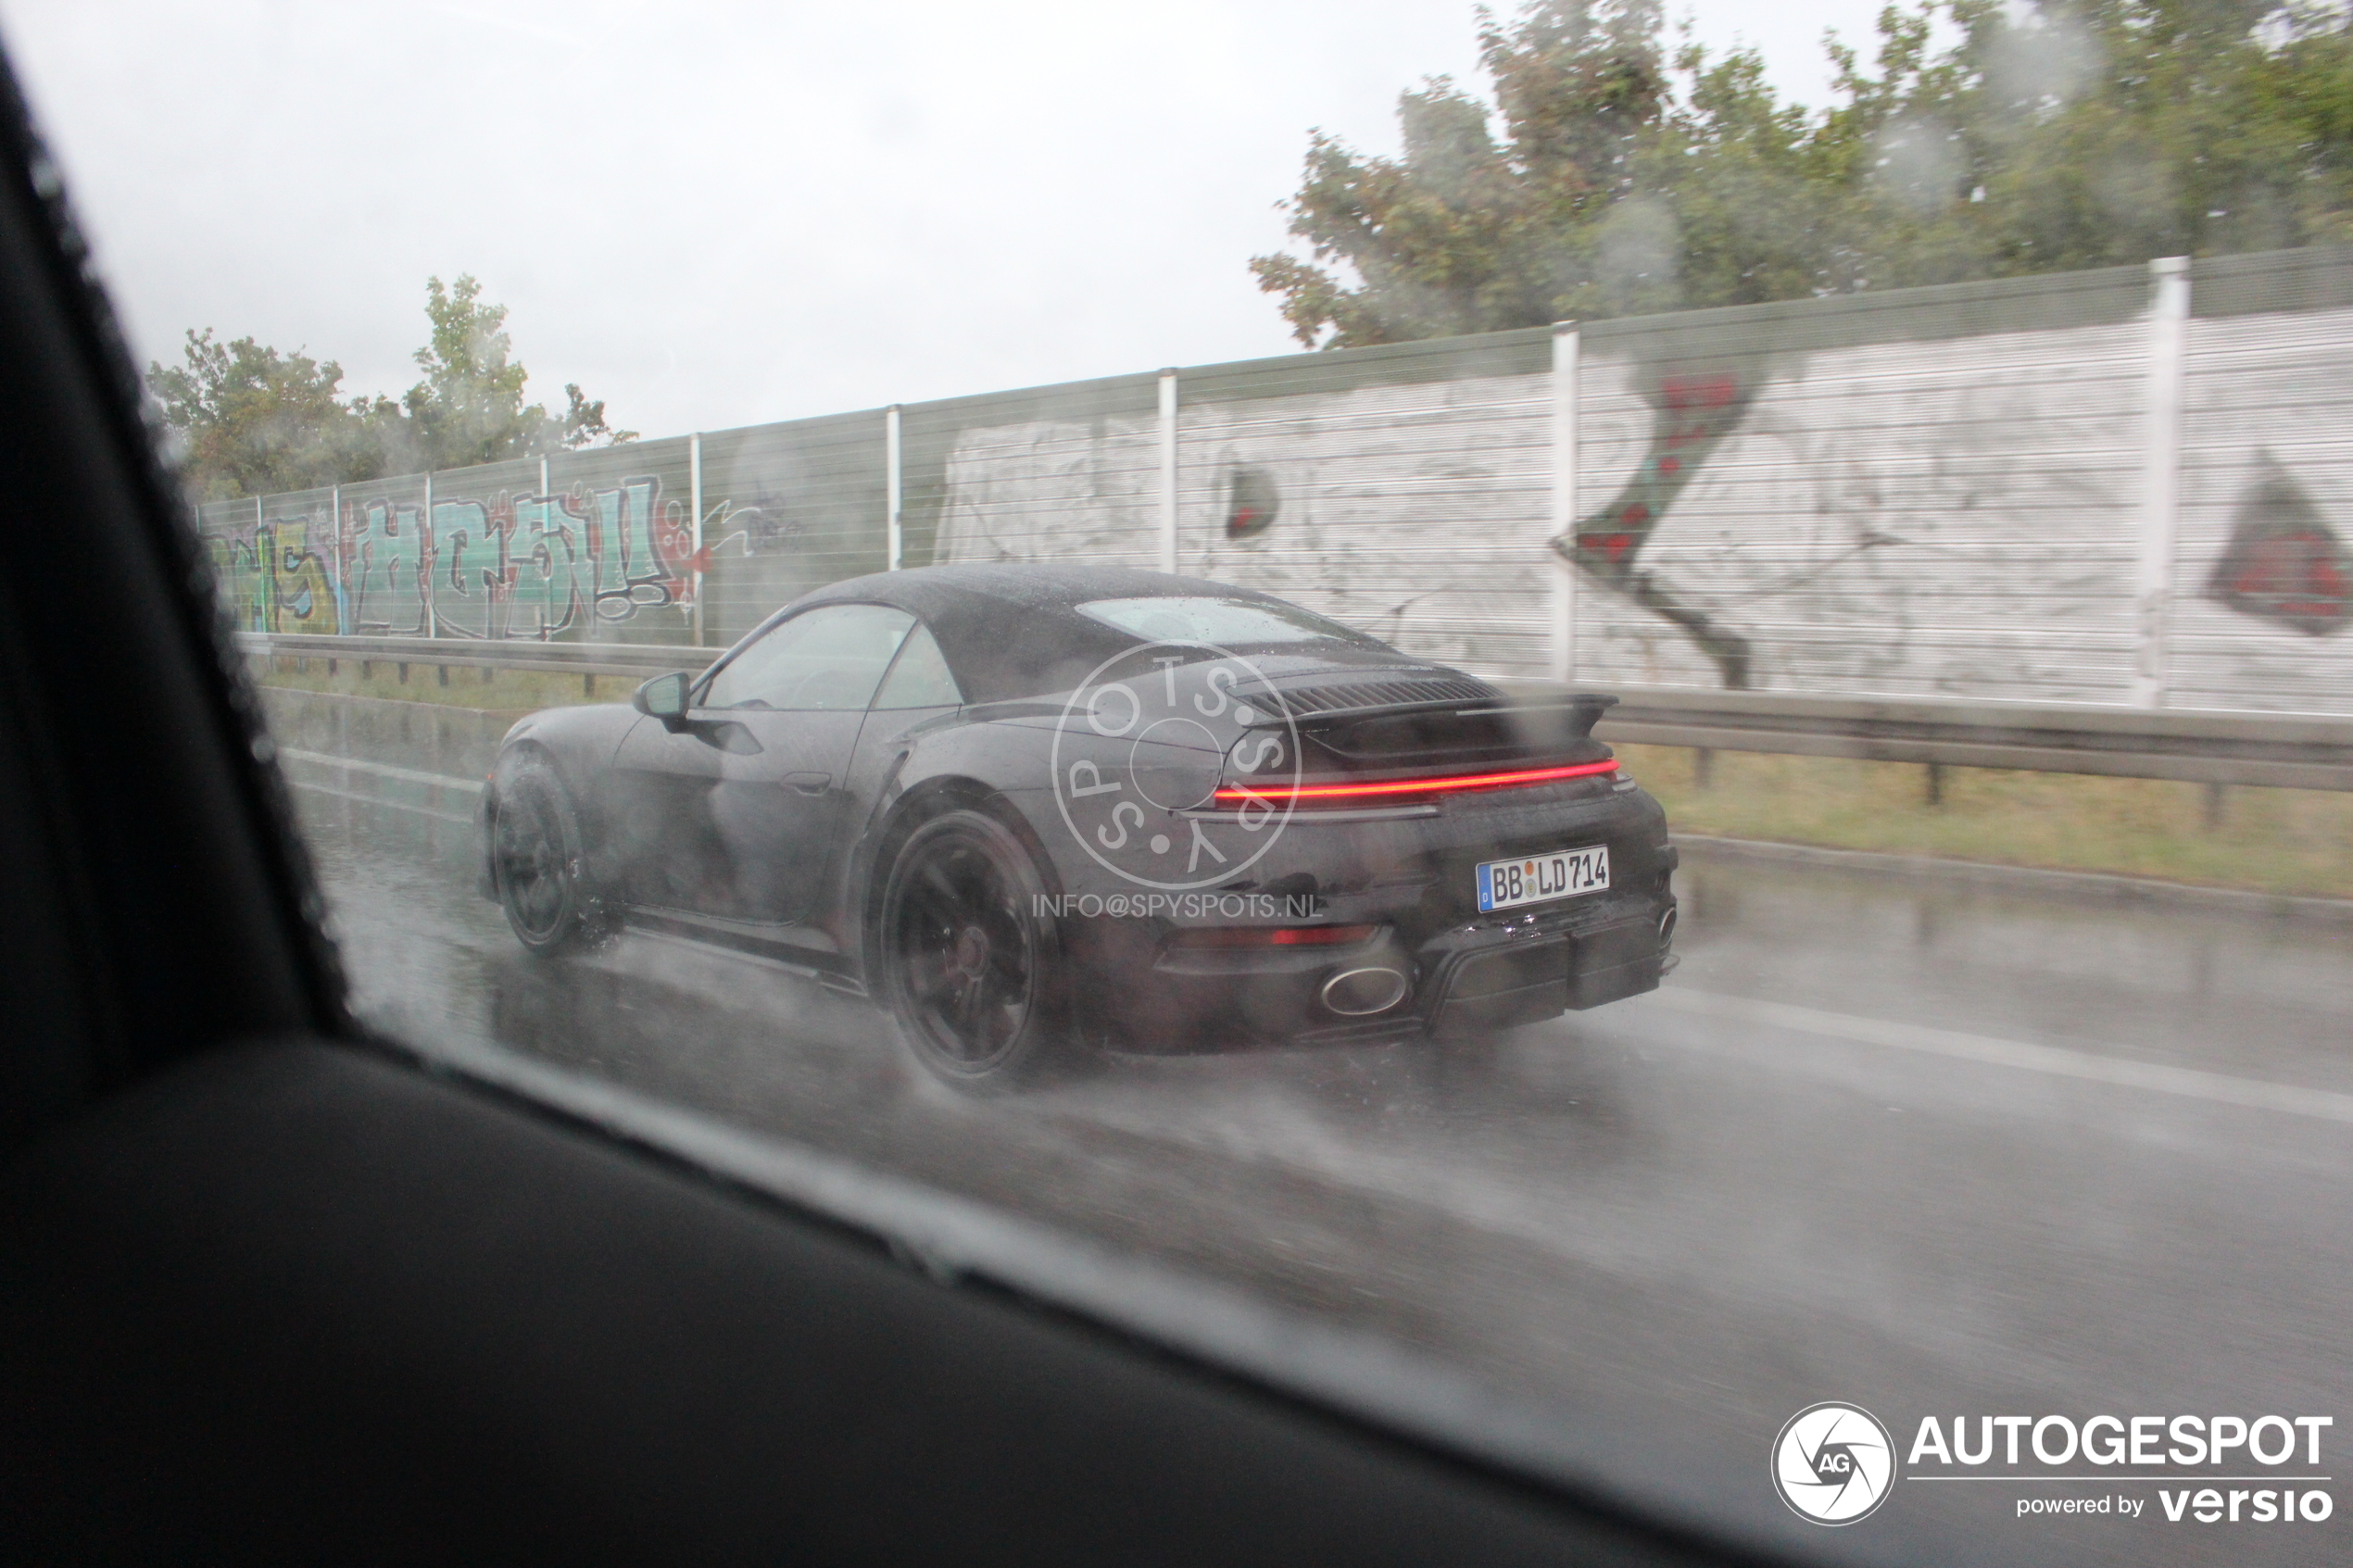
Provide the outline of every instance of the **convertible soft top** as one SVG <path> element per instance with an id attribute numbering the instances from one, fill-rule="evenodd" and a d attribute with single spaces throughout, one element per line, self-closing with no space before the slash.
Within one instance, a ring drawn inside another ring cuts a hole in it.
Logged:
<path id="1" fill-rule="evenodd" d="M 968 701 L 978 703 L 1028 697 L 1072 690 L 1096 667 L 1140 640 L 1074 611 L 1073 606 L 1100 599 L 1214 595 L 1223 598 L 1281 604 L 1278 598 L 1228 584 L 1137 569 L 1047 563 L 975 563 L 927 567 L 869 575 L 829 584 L 793 602 L 788 611 L 830 602 L 893 605 L 921 617 L 931 628 Z"/>

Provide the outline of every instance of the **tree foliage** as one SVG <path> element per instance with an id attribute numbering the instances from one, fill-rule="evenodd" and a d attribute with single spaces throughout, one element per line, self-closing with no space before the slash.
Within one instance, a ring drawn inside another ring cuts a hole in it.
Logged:
<path id="1" fill-rule="evenodd" d="M 1873 63 L 1829 35 L 1834 98 L 1818 111 L 1780 100 L 1752 49 L 1714 56 L 1690 42 L 1670 47 L 1658 0 L 1532 0 L 1509 22 L 1477 12 L 1490 103 L 1436 77 L 1400 96 L 1401 157 L 1364 157 L 1321 132 L 1312 135 L 1290 226 L 1312 256 L 1262 255 L 1251 266 L 1304 345 L 1338 347 L 1588 319 L 2353 239 L 2353 33 L 2345 6 L 2302 0 L 2284 10 L 2263 0 L 1931 0 L 1880 14 Z"/>
<path id="2" fill-rule="evenodd" d="M 398 443 L 398 408 L 386 400 L 338 397 L 343 370 L 335 361 L 318 362 L 299 352 L 283 356 L 246 336 L 222 345 L 209 330 L 187 332 L 183 365 L 168 368 L 151 361 L 147 380 L 168 426 L 179 440 L 181 471 L 192 494 L 206 499 L 312 487 L 389 472 L 385 445 Z"/>
<path id="3" fill-rule="evenodd" d="M 463 274 L 446 289 L 438 277 L 429 279 L 426 310 L 432 328 L 429 343 L 413 354 L 426 379 L 409 390 L 402 404 L 425 468 L 447 469 L 540 455 L 634 436 L 634 433 L 613 433 L 606 423 L 603 400 L 587 401 L 577 383 L 566 384 L 569 406 L 563 416 L 550 416 L 544 406 L 523 404 L 527 370 L 510 358 L 511 343 L 504 328 L 506 307 L 481 302 L 479 283 Z"/>
<path id="4" fill-rule="evenodd" d="M 339 395 L 341 365 L 261 345 L 249 336 L 220 345 L 210 329 L 188 332 L 181 366 L 149 365 L 148 382 L 167 425 L 180 443 L 182 476 L 191 494 L 203 500 L 308 488 L 425 470 L 440 470 L 635 440 L 635 433 L 610 428 L 602 400 L 589 400 L 577 384 L 567 384 L 568 408 L 559 416 L 524 400 L 528 371 L 512 358 L 504 307 L 482 302 L 477 280 L 463 274 L 447 287 L 437 276 L 427 281 L 428 343 L 413 355 L 425 377 L 399 398 Z"/>

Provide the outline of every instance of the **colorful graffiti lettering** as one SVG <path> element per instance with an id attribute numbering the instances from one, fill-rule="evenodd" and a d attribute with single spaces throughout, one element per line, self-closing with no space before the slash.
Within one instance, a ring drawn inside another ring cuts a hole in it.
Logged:
<path id="1" fill-rule="evenodd" d="M 646 610 L 691 605 L 697 573 L 708 568 L 710 550 L 697 558 L 685 503 L 663 497 L 659 478 L 634 475 L 604 488 L 576 487 L 566 494 L 435 498 L 430 508 L 377 497 L 346 503 L 338 518 L 278 518 L 211 536 L 211 554 L 242 630 L 545 640 L 603 623 L 627 621 Z M 312 541 L 328 534 L 333 542 L 323 552 Z"/>
<path id="2" fill-rule="evenodd" d="M 1653 435 L 1646 455 L 1615 498 L 1553 543 L 1553 548 L 1586 574 L 1682 628 L 1720 670 L 1727 688 L 1743 688 L 1749 684 L 1753 650 L 1746 639 L 1717 624 L 1706 613 L 1672 595 L 1638 564 L 1642 549 L 1693 476 L 1722 441 L 1739 425 L 1753 402 L 1758 379 L 1728 372 L 1664 376 L 1650 399 L 1654 411 Z"/>
<path id="3" fill-rule="evenodd" d="M 279 633 L 340 630 L 340 613 L 329 566 L 310 543 L 321 520 L 308 516 L 282 516 L 257 521 L 241 530 L 213 534 L 208 543 L 217 575 L 231 603 L 239 630 Z"/>
<path id="4" fill-rule="evenodd" d="M 2342 542 L 2296 480 L 2266 456 L 2266 472 L 2247 490 L 2237 509 L 2231 539 L 2208 581 L 2208 595 L 2233 610 L 2271 621 L 2315 637 L 2331 634 L 2353 621 L 2353 567 Z"/>
<path id="5" fill-rule="evenodd" d="M 507 634 L 547 640 L 561 634 L 582 621 L 583 599 L 577 585 L 589 573 L 582 532 L 573 514 L 554 495 L 534 495 L 513 501 L 503 579 L 510 601 Z"/>
<path id="6" fill-rule="evenodd" d="M 502 542 L 511 535 L 514 511 L 511 502 L 503 495 L 492 500 L 435 501 L 430 546 L 431 595 L 435 628 L 440 634 L 486 638 L 497 634 L 493 608 L 503 596 L 508 579 Z"/>
<path id="7" fill-rule="evenodd" d="M 339 578 L 345 588 L 346 631 L 359 633 L 425 635 L 429 631 L 427 589 L 422 580 L 424 562 L 422 508 L 379 499 L 343 508 L 338 529 Z"/>
<path id="8" fill-rule="evenodd" d="M 434 624 L 440 636 L 550 639 L 577 626 L 630 620 L 641 610 L 687 604 L 699 563 L 693 558 L 691 524 L 681 502 L 662 500 L 659 479 L 635 476 L 605 489 L 576 488 L 566 495 L 435 501 L 426 542 Z"/>

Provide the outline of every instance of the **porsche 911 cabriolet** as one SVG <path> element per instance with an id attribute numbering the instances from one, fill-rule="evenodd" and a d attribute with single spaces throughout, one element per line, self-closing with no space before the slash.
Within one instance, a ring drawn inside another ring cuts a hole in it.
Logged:
<path id="1" fill-rule="evenodd" d="M 532 952 L 554 955 L 635 927 L 757 954 L 886 1005 L 925 1065 L 959 1085 L 1014 1082 L 1090 1052 L 1459 1037 L 1592 1008 L 1657 985 L 1678 919 L 1665 814 L 1591 732 L 1614 697 L 1574 692 L 1517 692 L 1428 662 L 1275 596 L 1197 579 L 1101 567 L 992 564 L 930 567 L 841 581 L 796 599 L 703 669 L 648 680 L 629 704 L 551 709 L 522 719 L 506 737 L 480 803 L 481 886 Z"/>

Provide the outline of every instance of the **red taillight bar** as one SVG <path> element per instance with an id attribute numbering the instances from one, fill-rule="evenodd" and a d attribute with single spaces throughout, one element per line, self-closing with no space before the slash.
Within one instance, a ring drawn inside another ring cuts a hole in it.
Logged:
<path id="1" fill-rule="evenodd" d="M 1309 800 L 1360 798 L 1403 795 L 1427 795 L 1466 790 L 1529 785 L 1616 771 L 1620 765 L 1615 759 L 1599 762 L 1478 774 L 1449 775 L 1432 778 L 1385 781 L 1357 784 L 1327 784 L 1270 787 L 1255 791 L 1232 785 L 1216 789 L 1214 797 L 1217 802 L 1239 805 L 1254 799 L 1274 804 Z"/>

